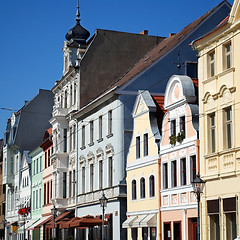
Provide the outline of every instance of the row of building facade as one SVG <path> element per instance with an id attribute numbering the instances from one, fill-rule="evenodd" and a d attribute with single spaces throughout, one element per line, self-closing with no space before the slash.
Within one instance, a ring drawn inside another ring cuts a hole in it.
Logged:
<path id="1" fill-rule="evenodd" d="M 8 120 L 4 138 L 0 143 L 2 150 L 0 166 L 1 183 L 0 188 L 0 200 L 3 199 L 0 210 L 4 215 L 0 229 L 1 237 L 7 239 L 51 239 L 54 235 L 54 228 L 57 239 L 101 239 L 103 215 L 99 200 L 104 193 L 107 198 L 107 204 L 104 217 L 104 235 L 106 240 L 130 239 L 134 240 L 177 239 L 197 239 L 197 201 L 191 183 L 199 173 L 205 184 L 200 203 L 201 215 L 200 221 L 201 239 L 234 239 L 240 234 L 239 199 L 240 189 L 238 189 L 240 173 L 239 156 L 240 141 L 237 133 L 239 96 L 238 92 L 240 87 L 237 81 L 240 73 L 240 61 L 239 57 L 240 1 L 235 0 L 232 7 L 228 2 L 224 1 L 176 34 L 171 34 L 167 37 L 148 36 L 147 30 L 138 35 L 98 29 L 88 41 L 90 33 L 80 25 L 79 6 L 77 10 L 76 25 L 68 31 L 63 47 L 64 59 L 63 76 L 50 90 L 39 90 L 38 95 L 28 102 Z M 56 208 L 56 217 L 52 213 L 52 208 Z"/>

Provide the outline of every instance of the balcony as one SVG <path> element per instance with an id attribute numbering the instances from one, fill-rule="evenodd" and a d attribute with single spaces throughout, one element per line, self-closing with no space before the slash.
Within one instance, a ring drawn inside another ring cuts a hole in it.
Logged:
<path id="1" fill-rule="evenodd" d="M 59 106 L 56 106 L 56 104 L 53 108 L 53 112 L 52 113 L 53 117 L 61 117 L 62 116 L 63 117 L 67 115 L 68 113 L 68 108 L 63 108 Z"/>

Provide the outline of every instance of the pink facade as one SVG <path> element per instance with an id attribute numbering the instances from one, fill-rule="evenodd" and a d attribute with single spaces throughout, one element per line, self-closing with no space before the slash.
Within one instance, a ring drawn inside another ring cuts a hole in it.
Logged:
<path id="1" fill-rule="evenodd" d="M 161 173 L 161 202 L 160 206 L 161 216 L 162 239 L 167 240 L 173 239 L 192 240 L 196 239 L 197 234 L 196 230 L 197 224 L 197 204 L 195 195 L 192 187 L 191 182 L 195 177 L 198 171 L 198 155 L 199 150 L 198 145 L 198 109 L 196 91 L 196 86 L 193 80 L 187 76 L 181 76 L 173 75 L 170 79 L 166 88 L 164 106 L 166 112 L 163 120 L 162 129 L 162 139 L 160 145 Z"/>

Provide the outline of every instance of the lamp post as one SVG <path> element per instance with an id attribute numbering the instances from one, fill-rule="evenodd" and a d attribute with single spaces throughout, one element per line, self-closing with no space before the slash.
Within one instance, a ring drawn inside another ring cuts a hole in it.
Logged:
<path id="1" fill-rule="evenodd" d="M 53 217 L 53 239 L 55 240 L 56 239 L 56 235 L 55 220 L 57 212 L 57 209 L 54 204 L 53 207 L 51 210 Z"/>
<path id="2" fill-rule="evenodd" d="M 105 210 L 107 203 L 108 199 L 106 198 L 104 192 L 102 196 L 99 200 L 100 201 L 100 205 L 102 208 L 102 214 L 103 212 L 102 217 L 102 240 L 104 240 L 104 218 L 105 218 L 104 216 Z"/>
<path id="3" fill-rule="evenodd" d="M 199 174 L 197 174 L 195 179 L 191 182 L 194 190 L 195 195 L 196 194 L 198 205 L 198 209 L 197 226 L 197 239 L 200 240 L 200 197 L 204 187 L 205 181 L 204 181 L 201 179 Z"/>

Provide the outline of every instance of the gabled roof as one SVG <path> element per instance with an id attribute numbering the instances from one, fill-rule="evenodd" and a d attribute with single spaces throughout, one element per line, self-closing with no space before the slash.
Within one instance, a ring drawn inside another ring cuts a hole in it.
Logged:
<path id="1" fill-rule="evenodd" d="M 190 24 L 188 25 L 182 30 L 176 34 L 175 35 L 171 35 L 167 38 L 162 41 L 142 58 L 135 64 L 135 66 L 119 79 L 111 86 L 108 88 L 110 88 L 117 85 L 120 86 L 126 83 L 132 79 L 134 77 L 143 71 L 173 49 L 191 33 L 204 21 L 218 8 L 221 7 L 219 6 L 223 4 L 227 1 L 223 1 L 217 6 L 211 10 L 206 13 L 202 16 Z"/>

